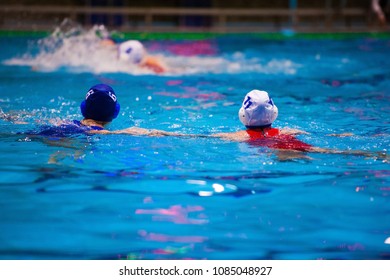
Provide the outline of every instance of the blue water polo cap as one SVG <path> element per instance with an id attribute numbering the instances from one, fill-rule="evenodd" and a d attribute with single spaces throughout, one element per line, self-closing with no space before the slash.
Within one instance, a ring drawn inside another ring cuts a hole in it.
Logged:
<path id="1" fill-rule="evenodd" d="M 85 100 L 81 103 L 80 107 L 82 115 L 87 119 L 91 119 L 96 121 L 109 122 L 118 116 L 120 110 L 120 106 L 117 100 L 114 90 L 109 86 L 105 84 L 97 84 L 90 88 L 86 95 Z"/>

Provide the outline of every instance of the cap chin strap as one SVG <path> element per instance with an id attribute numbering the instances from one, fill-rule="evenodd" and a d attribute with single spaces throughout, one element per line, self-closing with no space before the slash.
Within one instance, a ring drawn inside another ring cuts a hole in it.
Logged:
<path id="1" fill-rule="evenodd" d="M 239 117 L 239 119 L 241 122 L 241 123 L 245 125 L 246 121 L 245 111 L 243 107 L 241 107 L 238 113 Z"/>

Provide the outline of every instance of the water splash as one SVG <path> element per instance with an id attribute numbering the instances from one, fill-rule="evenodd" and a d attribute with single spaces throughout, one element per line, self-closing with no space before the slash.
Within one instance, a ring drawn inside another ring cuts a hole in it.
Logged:
<path id="1" fill-rule="evenodd" d="M 46 72 L 58 71 L 77 72 L 89 72 L 97 74 L 104 73 L 125 73 L 136 75 L 155 74 L 152 70 L 139 67 L 118 59 L 117 46 L 113 45 L 109 46 L 102 44 L 102 38 L 109 36 L 110 32 L 103 26 L 97 26 L 87 29 L 69 20 L 65 20 L 61 25 L 57 27 L 48 37 L 38 40 L 26 54 L 6 60 L 4 64 L 8 65 L 29 66 L 35 71 Z M 266 60 L 259 57 L 249 57 L 244 53 L 240 52 L 220 54 L 211 46 L 206 46 L 207 42 L 203 40 L 199 42 L 200 49 L 208 51 L 202 54 L 195 49 L 184 53 L 173 50 L 181 49 L 182 44 L 188 49 L 188 42 L 163 42 L 153 43 L 148 49 L 148 42 L 144 42 L 151 55 L 156 56 L 167 65 L 168 71 L 163 75 L 186 75 L 206 73 L 238 73 L 253 72 L 269 74 L 281 74 L 294 75 L 300 66 L 288 59 L 272 59 Z M 189 45 L 196 48 L 197 44 L 193 43 Z"/>

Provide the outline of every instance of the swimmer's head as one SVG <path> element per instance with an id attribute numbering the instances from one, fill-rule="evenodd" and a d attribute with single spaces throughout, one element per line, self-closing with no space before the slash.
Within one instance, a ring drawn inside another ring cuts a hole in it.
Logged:
<path id="1" fill-rule="evenodd" d="M 119 45 L 118 49 L 118 53 L 119 59 L 124 61 L 128 61 L 134 64 L 139 64 L 143 59 L 146 53 L 144 47 L 140 41 L 136 40 L 131 40 L 123 42 Z"/>
<path id="2" fill-rule="evenodd" d="M 278 115 L 278 109 L 275 105 L 272 100 L 269 96 L 267 92 L 263 91 L 255 90 L 251 90 L 245 97 L 241 108 L 238 113 L 240 121 L 248 128 L 261 127 L 265 127 L 269 126 L 274 122 Z"/>
<path id="3" fill-rule="evenodd" d="M 83 116 L 87 119 L 91 119 L 97 121 L 106 122 L 110 122 L 118 116 L 120 110 L 120 106 L 117 100 L 114 90 L 109 86 L 105 84 L 97 84 L 89 89 L 86 95 L 85 100 L 81 103 L 80 108 Z"/>

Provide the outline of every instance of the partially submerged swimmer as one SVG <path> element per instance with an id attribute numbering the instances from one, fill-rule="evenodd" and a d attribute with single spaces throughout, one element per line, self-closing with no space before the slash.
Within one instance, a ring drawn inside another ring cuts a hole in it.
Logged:
<path id="1" fill-rule="evenodd" d="M 90 88 L 86 94 L 85 99 L 81 102 L 80 107 L 81 112 L 84 118 L 82 120 L 62 121 L 50 120 L 50 124 L 42 125 L 34 129 L 25 132 L 19 133 L 25 135 L 29 138 L 38 139 L 51 146 L 75 149 L 76 151 L 72 154 L 75 159 L 79 159 L 84 154 L 83 150 L 83 146 L 76 142 L 72 141 L 75 136 L 83 135 L 106 134 L 125 134 L 134 135 L 157 136 L 179 136 L 179 134 L 158 130 L 152 130 L 135 127 L 131 127 L 124 130 L 109 131 L 106 127 L 111 121 L 117 117 L 120 111 L 120 106 L 118 102 L 117 97 L 113 89 L 109 86 L 105 84 L 97 84 Z M 20 114 L 16 115 L 8 114 L 4 113 L 0 107 L 0 118 L 15 124 L 27 124 L 23 120 L 19 120 Z M 70 154 L 63 150 L 59 150 L 50 156 L 48 163 L 58 163 L 60 159 L 64 158 Z"/>
<path id="2" fill-rule="evenodd" d="M 136 135 L 159 136 L 179 136 L 180 134 L 158 130 L 152 130 L 136 127 L 132 127 L 122 130 L 109 131 L 107 127 L 119 114 L 121 108 L 113 88 L 105 84 L 98 84 L 91 87 L 86 94 L 85 99 L 81 102 L 80 107 L 81 112 L 84 118 L 82 120 L 62 121 L 61 122 L 51 121 L 52 125 L 43 125 L 37 130 L 27 132 L 28 135 L 37 135 L 51 137 L 66 137 L 79 134 L 125 134 Z M 11 119 L 3 112 L 2 118 L 6 120 Z M 17 124 L 22 122 L 12 121 Z"/>
<path id="3" fill-rule="evenodd" d="M 266 147 L 279 151 L 286 152 L 294 153 L 298 156 L 298 153 L 307 152 L 342 154 L 359 155 L 371 157 L 387 157 L 381 152 L 373 154 L 363 151 L 354 151 L 350 150 L 346 151 L 316 147 L 306 143 L 296 138 L 295 135 L 308 133 L 295 129 L 281 129 L 272 127 L 273 122 L 275 121 L 278 115 L 278 109 L 266 91 L 252 90 L 245 97 L 238 113 L 240 121 L 245 125 L 246 129 L 241 131 L 229 133 L 217 133 L 210 136 L 220 138 L 231 141 L 246 142 L 252 145 Z M 331 136 L 347 136 L 347 134 L 342 134 L 338 135 L 334 134 Z"/>
<path id="4" fill-rule="evenodd" d="M 152 130 L 136 127 L 132 127 L 121 130 L 110 131 L 106 129 L 106 126 L 119 115 L 120 107 L 115 92 L 111 87 L 105 84 L 99 84 L 92 87 L 87 93 L 84 101 L 81 102 L 80 108 L 84 119 L 80 121 L 72 121 L 78 124 L 87 132 L 91 134 L 125 134 L 136 135 L 159 136 L 179 136 L 180 134 L 159 130 Z"/>
<path id="5" fill-rule="evenodd" d="M 86 94 L 85 100 L 81 101 L 80 108 L 81 112 L 84 118 L 81 121 L 77 120 L 54 123 L 54 125 L 47 125 L 42 127 L 38 133 L 40 135 L 59 137 L 68 136 L 73 134 L 88 133 L 92 133 L 98 131 L 104 131 L 106 126 L 114 119 L 118 116 L 120 109 L 120 105 L 113 89 L 109 86 L 105 84 L 97 84 L 90 88 Z"/>
<path id="6" fill-rule="evenodd" d="M 243 141 L 275 149 L 284 149 L 302 151 L 308 151 L 313 147 L 299 140 L 292 135 L 302 133 L 304 132 L 297 130 L 272 128 L 272 124 L 276 119 L 278 115 L 278 109 L 266 91 L 252 90 L 245 97 L 238 114 L 241 122 L 246 126 L 246 130 L 230 133 L 221 133 L 215 134 L 212 136 L 235 141 Z"/>
<path id="7" fill-rule="evenodd" d="M 142 68 L 146 68 L 151 70 L 158 74 L 164 73 L 168 70 L 167 66 L 158 58 L 149 54 L 144 46 L 140 41 L 136 40 L 130 40 L 122 42 L 117 42 L 113 39 L 107 34 L 103 38 L 102 36 L 100 44 L 105 47 L 116 48 L 117 56 L 120 61 L 131 63 L 132 65 L 136 65 Z"/>

